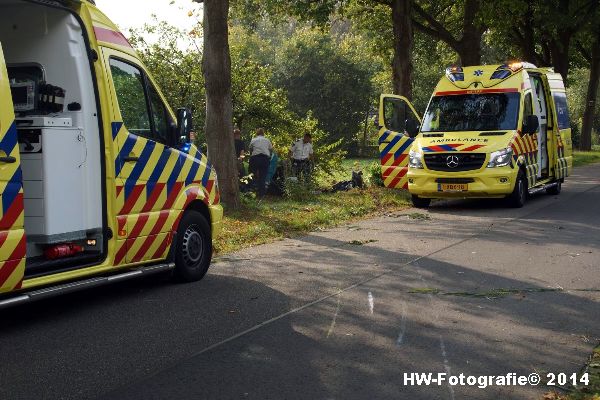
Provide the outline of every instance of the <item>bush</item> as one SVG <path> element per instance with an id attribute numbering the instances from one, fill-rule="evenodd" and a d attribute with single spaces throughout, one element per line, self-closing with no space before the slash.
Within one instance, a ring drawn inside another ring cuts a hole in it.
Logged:
<path id="1" fill-rule="evenodd" d="M 383 187 L 384 183 L 382 175 L 381 164 L 377 161 L 372 163 L 369 167 L 369 174 L 370 184 L 378 186 Z"/>

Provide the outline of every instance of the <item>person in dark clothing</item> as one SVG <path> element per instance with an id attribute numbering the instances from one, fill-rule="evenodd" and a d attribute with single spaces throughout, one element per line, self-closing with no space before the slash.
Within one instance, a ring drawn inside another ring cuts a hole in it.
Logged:
<path id="1" fill-rule="evenodd" d="M 249 167 L 251 173 L 252 173 L 257 184 L 258 197 L 263 197 L 266 189 L 266 178 L 268 170 L 273 149 L 271 142 L 264 135 L 264 129 L 259 128 L 256 135 L 252 140 L 249 147 L 250 153 L 251 154 Z"/>
<path id="2" fill-rule="evenodd" d="M 244 167 L 244 163 L 245 154 L 246 150 L 244 141 L 241 138 L 241 134 L 240 130 L 236 128 L 233 133 L 234 135 L 234 139 L 235 149 L 237 161 L 238 170 L 238 174 L 240 178 L 246 175 L 246 172 Z"/>

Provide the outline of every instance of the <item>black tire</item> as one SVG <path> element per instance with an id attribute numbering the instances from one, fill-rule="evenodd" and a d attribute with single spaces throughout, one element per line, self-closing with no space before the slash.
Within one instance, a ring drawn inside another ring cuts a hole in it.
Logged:
<path id="1" fill-rule="evenodd" d="M 550 188 L 546 189 L 546 193 L 550 195 L 558 195 L 561 193 L 562 187 L 562 180 L 557 181 L 557 185 Z"/>
<path id="2" fill-rule="evenodd" d="M 524 171 L 520 170 L 517 177 L 513 191 L 507 198 L 509 206 L 515 208 L 520 208 L 524 206 L 527 200 L 528 192 L 528 185 L 526 177 Z"/>
<path id="3" fill-rule="evenodd" d="M 200 280 L 204 277 L 207 272 L 211 262 L 212 254 L 212 245 L 211 230 L 208 222 L 204 216 L 199 212 L 194 210 L 187 210 L 181 220 L 177 232 L 176 246 L 174 247 L 175 277 L 179 280 L 185 282 L 192 282 Z"/>
<path id="4" fill-rule="evenodd" d="M 416 195 L 412 195 L 412 203 L 414 207 L 419 208 L 427 208 L 430 206 L 431 200 L 430 198 L 421 198 Z"/>

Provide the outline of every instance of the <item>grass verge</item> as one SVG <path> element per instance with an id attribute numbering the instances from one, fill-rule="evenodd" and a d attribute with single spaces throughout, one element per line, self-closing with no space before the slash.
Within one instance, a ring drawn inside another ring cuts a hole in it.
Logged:
<path id="1" fill-rule="evenodd" d="M 600 150 L 596 146 L 593 150 L 588 152 L 578 151 L 574 151 L 573 156 L 573 162 L 574 166 L 580 166 L 598 162 L 600 162 Z"/>
<path id="2" fill-rule="evenodd" d="M 326 228 L 389 211 L 399 210 L 409 207 L 410 201 L 408 195 L 403 191 L 374 187 L 363 190 L 356 189 L 346 192 L 316 194 L 306 201 L 297 201 L 283 198 L 267 198 L 261 201 L 248 197 L 243 197 L 242 206 L 239 210 L 226 212 L 223 222 L 223 230 L 215 242 L 216 253 L 220 255 L 256 245 L 266 243 L 312 231 Z"/>
<path id="3" fill-rule="evenodd" d="M 567 392 L 566 394 L 553 391 L 545 394 L 542 400 L 600 400 L 600 344 L 594 350 L 589 359 L 588 363 L 582 371 L 577 375 L 580 376 L 584 373 L 589 373 L 589 385 L 584 386 L 572 387 L 572 386 L 565 388 Z"/>

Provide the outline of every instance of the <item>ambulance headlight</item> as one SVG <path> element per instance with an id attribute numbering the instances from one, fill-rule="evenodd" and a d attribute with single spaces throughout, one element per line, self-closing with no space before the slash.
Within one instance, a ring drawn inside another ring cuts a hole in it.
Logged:
<path id="1" fill-rule="evenodd" d="M 512 148 L 508 148 L 493 152 L 490 156 L 490 160 L 487 166 L 489 168 L 506 166 L 510 164 L 513 153 Z"/>
<path id="2" fill-rule="evenodd" d="M 409 153 L 409 167 L 412 168 L 419 169 L 423 169 L 422 154 L 421 152 L 411 150 Z"/>

